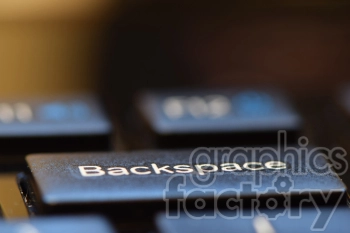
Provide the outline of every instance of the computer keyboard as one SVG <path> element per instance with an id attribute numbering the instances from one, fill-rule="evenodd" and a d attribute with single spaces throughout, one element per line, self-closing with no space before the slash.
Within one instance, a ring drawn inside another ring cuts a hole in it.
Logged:
<path id="1" fill-rule="evenodd" d="M 174 232 L 248 232 L 263 233 L 324 231 L 329 232 L 346 232 L 349 226 L 347 219 L 350 215 L 346 185 L 350 184 L 348 169 L 347 145 L 350 108 L 349 90 L 334 94 L 332 98 L 310 98 L 306 100 L 289 97 L 283 90 L 273 89 L 239 88 L 227 89 L 201 89 L 151 90 L 135 93 L 135 98 L 129 109 L 115 112 L 104 108 L 105 104 L 93 95 L 75 95 L 33 99 L 0 101 L 0 148 L 1 162 L 0 185 L 0 233 L 107 232 L 169 233 Z"/>

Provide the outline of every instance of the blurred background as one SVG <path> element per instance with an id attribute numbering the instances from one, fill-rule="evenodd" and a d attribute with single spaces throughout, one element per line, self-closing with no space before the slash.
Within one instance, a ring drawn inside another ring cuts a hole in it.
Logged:
<path id="1" fill-rule="evenodd" d="M 350 1 L 318 0 L 241 1 L 225 0 L 210 1 L 204 0 L 137 0 L 133 1 L 121 0 L 47 0 L 0 0 L 0 97 L 44 95 L 82 91 L 99 91 L 118 100 L 118 98 L 131 98 L 133 92 L 141 88 L 150 87 L 196 86 L 277 85 L 289 90 L 293 94 L 311 96 L 325 94 L 348 79 L 350 56 Z"/>

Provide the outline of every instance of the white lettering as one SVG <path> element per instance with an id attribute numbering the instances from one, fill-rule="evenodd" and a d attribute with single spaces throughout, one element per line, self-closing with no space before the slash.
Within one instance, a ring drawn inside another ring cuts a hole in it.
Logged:
<path id="1" fill-rule="evenodd" d="M 285 169 L 287 168 L 286 164 L 284 162 L 276 161 L 270 161 L 266 163 L 265 162 L 265 167 L 269 169 L 277 169 L 275 170 Z"/>
<path id="2" fill-rule="evenodd" d="M 214 172 L 218 170 L 218 167 L 216 165 L 208 164 L 202 164 L 198 165 L 195 165 L 195 166 L 197 170 L 200 175 L 204 175 L 204 173 Z M 203 167 L 207 168 L 210 167 L 213 169 L 207 170 L 208 169 L 203 169 Z"/>
<path id="3" fill-rule="evenodd" d="M 105 174 L 105 170 L 104 172 L 101 167 L 97 166 L 79 166 L 79 170 L 82 176 L 86 177 L 97 176 L 101 176 Z"/>
<path id="4" fill-rule="evenodd" d="M 134 174 L 139 175 L 145 175 L 152 174 L 152 169 L 154 170 L 155 174 L 162 174 L 185 173 L 192 173 L 195 171 L 197 171 L 199 175 L 205 175 L 206 173 L 210 173 L 218 171 L 220 166 L 220 170 L 228 172 L 240 171 L 244 168 L 252 171 L 268 169 L 272 169 L 277 170 L 286 169 L 287 167 L 286 163 L 278 161 L 269 161 L 264 164 L 260 162 L 247 162 L 242 165 L 235 163 L 223 163 L 219 165 L 209 164 L 198 164 L 193 167 L 190 165 L 186 165 L 182 164 L 178 165 L 173 165 L 173 167 L 166 165 L 159 167 L 156 163 L 152 163 L 151 168 L 146 166 L 137 166 L 129 168 L 123 167 L 113 167 L 107 168 L 106 172 L 101 166 L 78 166 L 81 176 L 87 177 L 102 176 L 106 174 L 113 176 L 118 176 Z"/>
<path id="5" fill-rule="evenodd" d="M 222 170 L 225 171 L 231 171 L 242 170 L 242 169 L 239 164 L 235 163 L 223 163 L 225 164 L 221 164 Z"/>
<path id="6" fill-rule="evenodd" d="M 170 174 L 174 173 L 173 171 L 169 170 L 166 169 L 170 167 L 168 166 L 164 166 L 159 168 L 157 165 L 158 164 L 152 163 L 151 165 L 154 170 L 156 174 L 161 174 L 161 171 L 163 171 L 167 173 L 171 173 Z"/>
<path id="7" fill-rule="evenodd" d="M 263 170 L 264 168 L 260 162 L 248 162 L 244 164 L 243 167 L 249 170 L 255 171 L 256 170 Z M 256 166 L 261 166 L 259 167 Z"/>
<path id="8" fill-rule="evenodd" d="M 129 175 L 129 173 L 127 169 L 123 167 L 114 167 L 106 169 L 110 172 L 107 173 L 112 176 L 118 176 L 125 175 Z"/>
<path id="9" fill-rule="evenodd" d="M 137 170 L 142 169 L 147 169 L 149 170 L 149 168 L 144 166 L 140 166 L 138 167 L 132 167 L 130 170 L 130 172 L 138 175 L 146 175 L 151 174 L 151 171 L 143 171 L 143 172 Z"/>
<path id="10" fill-rule="evenodd" d="M 174 169 L 176 169 L 176 172 L 179 173 L 189 173 L 193 172 L 193 168 L 192 170 L 191 166 L 187 165 L 178 165 L 174 166 Z"/>

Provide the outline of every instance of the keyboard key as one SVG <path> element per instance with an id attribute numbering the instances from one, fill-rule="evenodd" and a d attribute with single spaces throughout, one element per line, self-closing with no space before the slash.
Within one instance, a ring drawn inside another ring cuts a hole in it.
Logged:
<path id="1" fill-rule="evenodd" d="M 208 208 L 214 204 L 227 208 L 225 203 L 231 198 L 237 198 L 242 201 L 242 205 L 251 205 L 251 200 L 258 199 L 265 200 L 275 195 L 277 203 L 286 198 L 284 194 L 288 193 L 291 197 L 290 205 L 299 205 L 299 201 L 306 196 L 312 204 L 323 205 L 332 205 L 339 202 L 344 203 L 346 188 L 340 179 L 332 171 L 325 158 L 319 154 L 305 154 L 302 150 L 294 152 L 290 151 L 276 153 L 271 150 L 264 151 L 258 157 L 259 149 L 242 157 L 242 149 L 232 151 L 202 148 L 194 151 L 141 151 L 125 153 L 84 153 L 44 154 L 30 155 L 26 159 L 31 172 L 32 181 L 27 182 L 31 189 L 36 191 L 35 196 L 38 213 L 48 213 L 90 211 L 96 211 L 123 217 L 149 217 L 153 211 L 176 207 L 179 200 L 186 200 L 186 208 L 197 209 L 196 200 L 203 201 L 208 204 Z M 323 199 L 327 195 L 329 199 Z"/>
<path id="2" fill-rule="evenodd" d="M 80 232 L 89 233 L 116 233 L 116 232 L 108 221 L 101 217 L 93 216 L 62 216 L 60 217 L 45 217 L 35 218 L 24 220 L 17 220 L 9 222 L 0 221 L 0 226 L 1 232 L 6 233 L 60 233 L 64 232 L 75 233 L 82 233 Z"/>
<path id="3" fill-rule="evenodd" d="M 30 153 L 44 152 L 83 151 L 93 151 L 110 150 L 110 145 L 111 125 L 103 111 L 101 106 L 95 97 L 86 95 L 62 96 L 56 98 L 38 99 L 31 99 L 18 101 L 14 100 L 8 101 L 0 101 L 0 140 L 1 156 L 14 155 L 24 155 Z M 3 159 L 7 161 L 8 157 Z"/>
<path id="4" fill-rule="evenodd" d="M 248 233 L 293 233 L 297 232 L 302 233 L 309 233 L 319 231 L 327 233 L 331 233 L 335 232 L 342 233 L 348 232 L 350 225 L 349 219 L 350 217 L 350 210 L 348 207 L 328 208 L 323 207 L 319 209 L 309 208 L 301 209 L 300 214 L 298 209 L 295 209 L 292 215 L 290 216 L 286 213 L 274 219 L 270 219 L 255 212 L 254 214 L 249 217 L 238 214 L 232 218 L 232 213 L 223 212 L 210 219 L 195 219 L 183 213 L 176 219 L 169 219 L 165 213 L 157 215 L 156 224 L 160 233 L 187 233 L 198 232 L 207 233 L 216 232 L 219 228 L 221 233 L 243 232 Z"/>
<path id="5" fill-rule="evenodd" d="M 138 99 L 137 106 L 139 110 L 141 119 L 145 121 L 146 125 L 155 141 L 156 146 L 166 148 L 201 146 L 217 146 L 258 145 L 277 142 L 277 131 L 282 130 L 288 131 L 290 140 L 294 142 L 297 135 L 300 131 L 301 127 L 301 118 L 284 95 L 274 90 L 168 90 L 170 91 L 147 92 L 143 93 Z"/>

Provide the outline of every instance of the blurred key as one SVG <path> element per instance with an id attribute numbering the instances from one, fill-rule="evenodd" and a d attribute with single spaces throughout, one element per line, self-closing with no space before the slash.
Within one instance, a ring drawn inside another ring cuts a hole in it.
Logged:
<path id="1" fill-rule="evenodd" d="M 302 152 L 295 154 L 290 151 L 277 153 L 264 150 L 263 154 L 256 156 L 257 151 L 250 155 L 242 156 L 242 150 L 228 152 L 225 148 L 223 151 L 204 149 L 200 149 L 193 151 L 141 151 L 125 153 L 108 153 L 44 154 L 31 155 L 26 158 L 30 169 L 32 178 L 27 183 L 35 193 L 35 203 L 38 213 L 46 213 L 95 211 L 107 213 L 121 218 L 144 218 L 152 216 L 152 211 L 178 208 L 179 201 L 185 202 L 185 208 L 197 210 L 198 201 L 206 208 L 219 207 L 225 209 L 228 202 L 243 208 L 251 206 L 254 199 L 264 200 L 261 204 L 268 205 L 265 201 L 271 197 L 275 197 L 276 205 L 283 204 L 287 193 L 291 200 L 288 205 L 298 205 L 306 198 L 311 205 L 332 205 L 336 203 L 344 203 L 346 190 L 344 184 L 332 171 L 325 158 L 318 153 L 309 155 Z M 231 197 L 239 202 L 231 203 Z M 31 199 L 30 195 L 23 194 Z"/>
<path id="2" fill-rule="evenodd" d="M 177 90 L 146 92 L 139 96 L 137 106 L 141 116 L 154 139 L 155 143 L 158 147 L 168 148 L 200 146 L 222 146 L 245 145 L 260 145 L 272 143 L 276 143 L 277 139 L 277 131 L 282 130 L 286 130 L 289 134 L 290 141 L 294 142 L 301 128 L 301 118 L 284 95 L 275 90 L 257 90 L 253 89 L 249 90 L 217 90 Z"/>
<path id="3" fill-rule="evenodd" d="M 291 210 L 287 210 L 284 214 L 279 216 L 275 219 L 264 216 L 256 212 L 249 217 L 244 217 L 238 213 L 235 217 L 232 217 L 232 213 L 227 212 L 223 212 L 210 219 L 195 219 L 183 212 L 178 219 L 169 219 L 165 213 L 157 215 L 156 223 L 160 233 L 188 233 L 197 232 L 208 233 L 217 232 L 219 228 L 221 233 L 243 232 L 246 233 L 293 233 L 297 232 L 302 233 L 316 232 L 335 233 L 333 232 L 342 233 L 348 232 L 350 225 L 349 219 L 350 217 L 350 210 L 348 207 L 328 208 L 322 208 L 318 209 L 310 208 L 304 208 L 299 211 L 296 207 L 292 215 L 288 215 Z M 275 211 L 276 215 L 281 213 Z"/>
<path id="4" fill-rule="evenodd" d="M 3 233 L 64 233 L 62 232 L 73 233 L 116 233 L 116 232 L 108 221 L 101 217 L 93 216 L 62 216 L 58 217 L 45 217 L 35 218 L 23 220 L 18 220 L 6 222 L 4 221 L 0 221 L 0 231 Z"/>
<path id="5" fill-rule="evenodd" d="M 10 101 L 0 100 L 0 155 L 3 160 L 7 160 L 9 155 L 24 155 L 29 153 L 44 152 L 85 151 L 97 151 L 110 149 L 110 144 L 111 124 L 103 111 L 102 107 L 98 101 L 94 96 L 84 95 L 77 95 L 73 96 L 62 96 L 55 98 L 39 99 L 8 100 Z"/>

